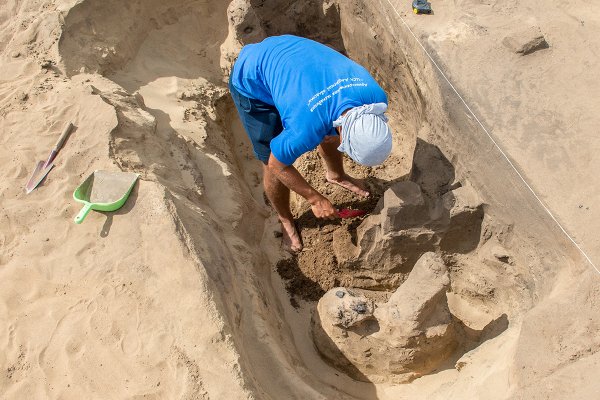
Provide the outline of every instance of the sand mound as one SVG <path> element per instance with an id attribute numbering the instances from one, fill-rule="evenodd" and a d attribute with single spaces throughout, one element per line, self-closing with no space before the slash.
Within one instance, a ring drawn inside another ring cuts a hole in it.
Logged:
<path id="1" fill-rule="evenodd" d="M 470 120 L 385 2 L 287 1 L 147 0 L 9 1 L 0 7 L 0 123 L 1 135 L 0 295 L 0 397 L 5 398 L 361 399 L 412 398 L 544 398 L 554 394 L 588 396 L 598 390 L 591 379 L 598 364 L 598 285 L 576 252 Z M 325 183 L 317 153 L 304 155 L 297 168 L 336 204 L 370 210 L 369 217 L 327 223 L 313 219 L 302 199 L 293 199 L 307 249 L 296 259 L 285 258 L 275 233 L 279 228 L 262 195 L 260 173 L 224 83 L 240 46 L 279 33 L 296 33 L 321 41 L 365 64 L 388 92 L 395 150 L 386 166 L 368 169 L 348 164 L 349 172 L 366 179 L 374 195 L 367 203 Z M 79 207 L 70 197 L 76 186 L 95 169 L 138 172 L 142 177 L 125 207 L 114 213 L 92 213 L 80 227 L 71 222 Z M 76 127 L 46 181 L 29 196 L 21 190 L 36 160 L 45 158 L 63 125 L 71 120 Z M 546 49 L 521 58 L 532 60 Z"/>

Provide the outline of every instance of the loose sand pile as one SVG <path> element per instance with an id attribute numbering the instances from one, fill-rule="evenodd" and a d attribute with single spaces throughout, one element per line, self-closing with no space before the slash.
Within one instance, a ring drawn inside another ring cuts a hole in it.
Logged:
<path id="1" fill-rule="evenodd" d="M 598 193 L 597 84 L 594 73 L 600 9 L 578 1 L 549 4 L 541 11 L 532 1 L 483 3 L 466 1 L 434 5 L 434 16 L 412 16 L 407 4 L 392 1 L 194 0 L 7 0 L 0 5 L 0 381 L 0 399 L 165 399 L 492 399 L 599 398 L 600 277 L 562 233 L 442 79 L 399 18 L 403 17 L 480 114 L 557 217 L 594 257 L 599 255 L 599 210 L 592 201 Z M 260 172 L 226 89 L 227 76 L 241 46 L 280 33 L 293 33 L 324 42 L 364 64 L 388 92 L 395 147 L 386 165 L 368 170 L 348 163 L 349 172 L 366 180 L 374 196 L 365 202 L 325 183 L 317 153 L 305 154 L 296 167 L 338 206 L 368 209 L 372 215 L 333 223 L 315 220 L 304 200 L 292 199 L 306 248 L 297 258 L 290 258 L 279 248 L 278 223 L 263 198 Z M 91 213 L 81 226 L 72 222 L 80 207 L 71 197 L 74 189 L 95 169 L 135 172 L 142 177 L 125 206 L 115 213 Z M 45 159 L 65 123 L 76 125 L 47 179 L 30 195 L 22 189 L 37 160 Z"/>

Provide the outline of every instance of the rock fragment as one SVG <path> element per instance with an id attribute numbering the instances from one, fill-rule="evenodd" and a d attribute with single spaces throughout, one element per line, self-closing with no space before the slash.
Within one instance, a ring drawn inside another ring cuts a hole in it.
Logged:
<path id="1" fill-rule="evenodd" d="M 465 254 L 475 249 L 478 245 L 481 239 L 481 228 L 484 215 L 483 203 L 473 188 L 469 186 L 464 186 L 447 193 L 442 197 L 443 209 L 447 210 L 449 219 L 447 227 L 444 231 L 440 243 L 440 249 L 444 251 L 449 252 Z"/>
<path id="2" fill-rule="evenodd" d="M 535 26 L 516 32 L 504 38 L 502 43 L 508 48 L 515 53 L 523 55 L 527 55 L 539 50 L 549 48 L 549 45 L 546 40 L 539 27 Z"/>
<path id="3" fill-rule="evenodd" d="M 16 97 L 19 101 L 24 102 L 28 100 L 29 98 L 29 94 L 23 91 L 18 91 Z"/>
<path id="4" fill-rule="evenodd" d="M 503 263 L 509 264 L 513 264 L 512 258 L 508 252 L 503 246 L 499 245 L 495 245 L 491 250 L 491 253 L 494 258 Z"/>
<path id="5" fill-rule="evenodd" d="M 43 69 L 50 69 L 54 66 L 54 62 L 52 60 L 46 59 L 42 59 L 44 60 L 40 61 L 40 67 Z"/>
<path id="6" fill-rule="evenodd" d="M 321 311 L 324 315 L 323 318 L 333 325 L 345 328 L 349 328 L 357 325 L 365 320 L 373 317 L 374 303 L 363 296 L 357 295 L 344 288 L 334 288 L 326 293 L 321 300 L 320 304 L 322 304 Z"/>
<path id="7" fill-rule="evenodd" d="M 383 195 L 383 201 L 380 201 L 375 211 L 380 211 L 381 216 L 382 228 L 385 232 L 396 231 L 418 226 L 429 219 L 429 212 L 422 192 L 419 186 L 412 182 L 400 182 L 391 186 Z"/>

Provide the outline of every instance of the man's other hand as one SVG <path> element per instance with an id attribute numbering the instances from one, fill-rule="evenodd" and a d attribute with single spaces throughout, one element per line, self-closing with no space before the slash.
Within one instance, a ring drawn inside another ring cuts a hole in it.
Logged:
<path id="1" fill-rule="evenodd" d="M 339 217 L 336 210 L 330 201 L 309 185 L 299 172 L 291 165 L 288 166 L 282 163 L 271 153 L 268 163 L 268 168 L 285 186 L 294 191 L 309 201 L 314 215 L 318 218 L 331 219 L 335 219 Z"/>
<path id="2" fill-rule="evenodd" d="M 337 211 L 333 206 L 333 204 L 326 198 L 320 195 L 314 199 L 310 201 L 312 210 L 314 214 L 317 218 L 320 218 L 332 220 L 338 218 L 339 218 Z"/>

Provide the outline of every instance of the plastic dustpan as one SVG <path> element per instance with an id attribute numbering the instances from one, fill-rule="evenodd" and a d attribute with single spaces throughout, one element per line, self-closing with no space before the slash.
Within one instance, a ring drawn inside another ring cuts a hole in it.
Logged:
<path id="1" fill-rule="evenodd" d="M 73 198 L 77 201 L 84 204 L 84 206 L 75 218 L 74 222 L 80 225 L 91 210 L 104 211 L 114 211 L 122 207 L 126 201 L 137 180 L 139 175 L 135 173 L 101 171 L 103 170 L 96 170 L 74 191 Z"/>

